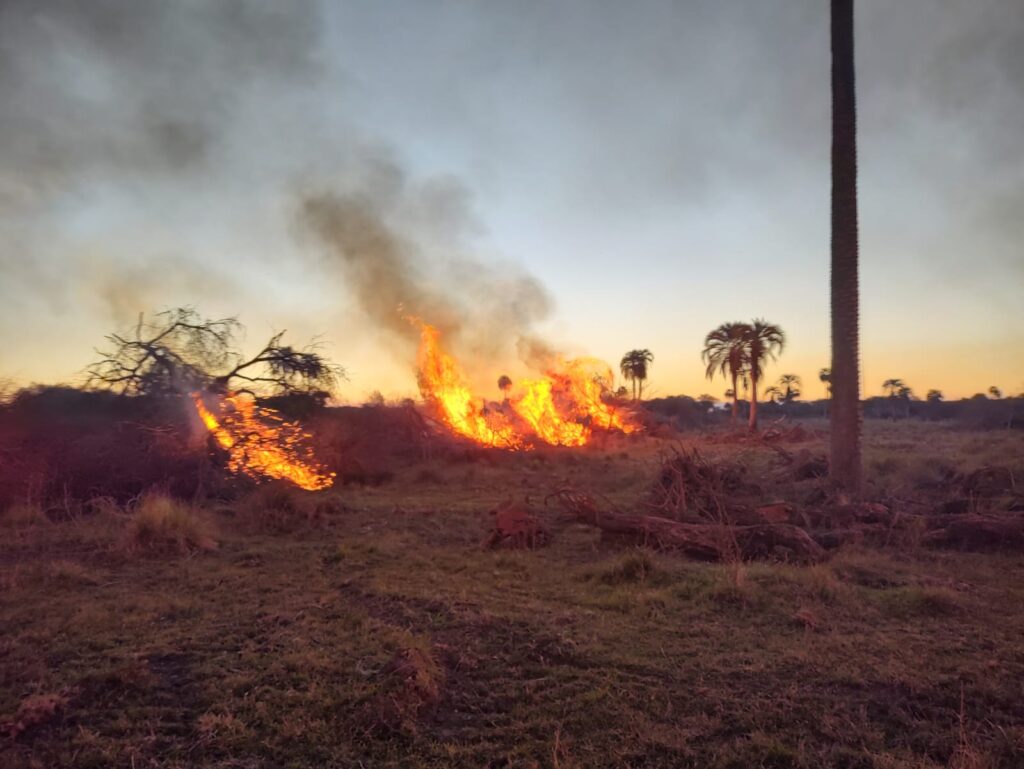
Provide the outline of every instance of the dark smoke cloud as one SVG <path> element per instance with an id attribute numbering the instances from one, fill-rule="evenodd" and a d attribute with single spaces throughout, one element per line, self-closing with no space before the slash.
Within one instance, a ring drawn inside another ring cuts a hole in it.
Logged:
<path id="1" fill-rule="evenodd" d="M 485 261 L 466 252 L 465 239 L 476 229 L 464 188 L 452 179 L 434 179 L 417 184 L 392 161 L 379 161 L 370 177 L 354 191 L 329 191 L 308 193 L 301 198 L 297 218 L 301 232 L 313 235 L 326 252 L 328 266 L 337 271 L 345 288 L 353 295 L 364 315 L 375 324 L 404 339 L 416 339 L 418 331 L 408 318 L 413 317 L 435 325 L 467 351 L 485 357 L 508 354 L 517 337 L 531 333 L 535 324 L 548 317 L 553 304 L 542 284 L 516 266 Z"/>
<path id="2" fill-rule="evenodd" d="M 230 210 L 228 179 L 273 154 L 254 142 L 247 163 L 238 163 L 238 144 L 249 147 L 248 127 L 238 117 L 257 103 L 265 116 L 269 102 L 316 79 L 320 21 L 317 4 L 309 0 L 284 5 L 256 0 L 145 2 L 134 0 L 0 0 L 0 264 L 5 312 L 17 312 L 37 299 L 54 313 L 98 314 L 113 323 L 173 303 L 201 304 L 232 287 L 216 263 L 189 239 L 217 213 L 202 198 L 216 187 Z"/>
<path id="3" fill-rule="evenodd" d="M 154 3 L 125 0 L 4 0 L 0 8 L 0 152 L 4 158 L 4 177 L 0 195 L 23 202 L 94 175 L 113 171 L 146 174 L 182 173 L 206 162 L 222 143 L 232 106 L 247 89 L 270 80 L 281 83 L 309 76 L 315 69 L 310 55 L 317 37 L 316 7 L 306 1 L 281 5 L 247 1 Z"/>

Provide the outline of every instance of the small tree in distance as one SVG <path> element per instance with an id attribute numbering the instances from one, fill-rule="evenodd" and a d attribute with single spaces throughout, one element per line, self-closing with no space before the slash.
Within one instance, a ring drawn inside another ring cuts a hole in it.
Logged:
<path id="1" fill-rule="evenodd" d="M 620 361 L 620 370 L 623 376 L 633 384 L 633 400 L 642 400 L 643 390 L 643 384 L 648 377 L 649 368 L 653 360 L 653 355 L 649 349 L 635 349 L 626 353 Z"/>
<path id="2" fill-rule="evenodd" d="M 503 394 L 503 399 L 506 403 L 509 397 L 509 393 L 513 385 L 513 383 L 510 377 L 506 375 L 501 375 L 498 380 L 497 384 L 498 388 Z"/>
<path id="3" fill-rule="evenodd" d="M 800 398 L 801 392 L 799 388 L 802 387 L 802 380 L 798 375 L 792 374 L 783 374 L 778 381 L 778 386 L 782 393 L 782 401 L 787 404 Z"/>

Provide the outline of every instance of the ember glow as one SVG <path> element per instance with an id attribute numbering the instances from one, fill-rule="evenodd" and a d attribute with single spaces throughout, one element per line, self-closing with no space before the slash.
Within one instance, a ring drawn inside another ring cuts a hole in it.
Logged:
<path id="1" fill-rule="evenodd" d="M 193 393 L 192 397 L 199 417 L 220 446 L 228 452 L 228 470 L 255 478 L 270 478 L 288 481 L 306 490 L 317 490 L 331 487 L 335 474 L 324 471 L 316 461 L 308 442 L 310 437 L 295 423 L 286 421 L 272 409 L 257 407 L 253 400 L 234 394 L 227 395 L 219 404 L 219 416 L 210 411 L 199 393 Z"/>
<path id="2" fill-rule="evenodd" d="M 540 379 L 523 380 L 517 383 L 505 404 L 487 404 L 485 400 L 473 395 L 457 362 L 442 348 L 439 331 L 429 324 L 414 320 L 421 330 L 421 341 L 418 358 L 419 384 L 425 400 L 452 431 L 481 445 L 519 450 L 531 448 L 535 442 L 558 446 L 584 446 L 591 440 L 594 429 L 633 433 L 638 427 L 602 397 L 612 382 L 612 372 L 606 364 L 593 359 L 557 360 Z"/>

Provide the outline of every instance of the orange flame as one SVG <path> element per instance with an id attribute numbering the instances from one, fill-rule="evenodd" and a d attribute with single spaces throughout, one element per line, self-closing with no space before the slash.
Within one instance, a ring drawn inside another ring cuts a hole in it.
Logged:
<path id="1" fill-rule="evenodd" d="M 583 446 L 589 441 L 590 431 L 584 424 L 564 419 L 556 407 L 552 390 L 553 382 L 547 378 L 538 380 L 525 380 L 519 383 L 520 392 L 511 399 L 512 408 L 532 429 L 541 440 L 552 445 L 567 446 Z"/>
<path id="2" fill-rule="evenodd" d="M 562 381 L 569 392 L 569 397 L 596 428 L 606 430 L 617 430 L 628 434 L 637 431 L 637 425 L 628 420 L 622 412 L 617 411 L 602 398 L 603 393 L 609 388 L 613 380 L 611 368 L 604 362 L 594 358 L 580 358 L 563 362 L 563 372 L 550 372 L 549 376 Z"/>
<path id="3" fill-rule="evenodd" d="M 483 403 L 478 404 L 466 385 L 461 371 L 454 359 L 441 349 L 438 329 L 419 321 L 421 329 L 421 342 L 419 354 L 419 384 L 425 398 L 435 406 L 442 420 L 453 431 L 482 445 L 517 449 L 523 447 L 522 441 L 513 428 L 502 415 L 484 412 Z"/>
<path id="4" fill-rule="evenodd" d="M 335 474 L 326 472 L 318 465 L 308 444 L 309 435 L 301 431 L 297 423 L 284 421 L 273 409 L 256 407 L 254 401 L 229 393 L 219 405 L 220 415 L 216 416 L 208 409 L 199 393 L 193 393 L 192 397 L 199 417 L 220 446 L 228 452 L 228 469 L 254 478 L 266 477 L 288 481 L 304 489 L 317 490 L 331 487 Z"/>
<path id="5" fill-rule="evenodd" d="M 443 422 L 456 433 L 482 445 L 518 449 L 529 449 L 535 440 L 555 446 L 584 446 L 590 441 L 594 429 L 633 432 L 638 428 L 602 398 L 612 380 L 612 370 L 601 361 L 587 358 L 558 362 L 540 379 L 523 380 L 516 385 L 508 402 L 513 414 L 509 415 L 500 407 L 488 409 L 484 400 L 473 396 L 456 361 L 441 348 L 439 331 L 429 324 L 412 319 L 421 328 L 421 343 L 418 358 L 420 388 L 426 401 L 435 408 Z"/>

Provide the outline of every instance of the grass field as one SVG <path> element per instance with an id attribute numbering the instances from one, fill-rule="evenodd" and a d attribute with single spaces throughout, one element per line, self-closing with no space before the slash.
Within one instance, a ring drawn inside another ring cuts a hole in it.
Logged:
<path id="1" fill-rule="evenodd" d="M 650 439 L 589 451 L 510 456 L 398 466 L 394 481 L 377 488 L 346 488 L 320 496 L 326 504 L 287 513 L 287 494 L 193 510 L 180 506 L 129 515 L 103 504 L 94 514 L 57 524 L 28 510 L 8 514 L 0 533 L 0 766 L 9 767 L 787 767 L 1023 767 L 1024 758 L 1024 556 L 958 553 L 912 547 L 840 550 L 824 565 L 746 564 L 741 567 L 695 563 L 666 554 L 607 548 L 592 530 L 543 507 L 544 494 L 566 482 L 634 507 L 655 474 L 661 442 Z M 868 487 L 875 498 L 928 504 L 941 497 L 945 473 L 999 462 L 1024 477 L 1024 436 L 1008 432 L 955 432 L 939 425 L 868 425 Z M 553 529 L 552 545 L 535 551 L 482 551 L 489 510 L 509 495 L 525 498 Z M 771 450 L 695 440 L 701 451 L 767 471 L 773 461 Z M 800 487 L 781 485 L 765 493 L 798 495 Z"/>

